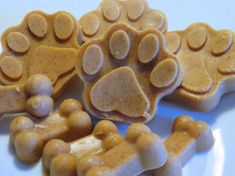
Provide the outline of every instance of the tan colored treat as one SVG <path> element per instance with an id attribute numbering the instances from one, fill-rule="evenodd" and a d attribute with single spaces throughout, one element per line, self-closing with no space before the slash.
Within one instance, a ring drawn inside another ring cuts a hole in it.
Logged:
<path id="1" fill-rule="evenodd" d="M 172 133 L 165 142 L 165 145 L 167 149 L 169 157 L 167 163 L 162 167 L 153 171 L 153 176 L 182 176 L 182 168 L 195 153 L 199 152 L 206 151 L 212 148 L 214 144 L 214 140 L 213 136 L 212 131 L 209 126 L 205 123 L 201 121 L 195 123 L 192 118 L 187 116 L 179 116 L 174 122 L 173 126 Z"/>
<path id="2" fill-rule="evenodd" d="M 167 160 L 167 153 L 161 139 L 156 135 L 152 133 L 148 127 L 141 123 L 137 123 L 130 126 L 127 131 L 126 136 L 124 141 L 119 144 L 114 146 L 101 154 L 94 156 L 88 156 L 84 157 L 78 161 L 77 170 L 77 176 L 93 176 L 97 175 L 108 176 L 118 176 L 122 175 L 128 176 L 132 176 L 140 174 L 145 171 L 153 169 L 159 168 L 165 164 Z"/>
<path id="3" fill-rule="evenodd" d="M 113 123 L 109 121 L 103 120 L 98 123 L 95 127 L 92 134 L 83 138 L 74 141 L 70 143 L 67 143 L 61 140 L 52 140 L 47 143 L 43 151 L 43 160 L 42 158 L 43 165 L 46 171 L 50 173 L 50 176 L 66 176 L 70 173 L 75 173 L 72 175 L 76 176 L 76 168 L 79 159 L 81 159 L 86 156 L 93 156 L 98 155 L 103 153 L 122 142 L 124 139 L 118 132 L 117 127 Z M 83 166 L 88 164 L 92 161 L 95 165 L 95 161 L 93 160 L 83 163 Z"/>
<path id="4" fill-rule="evenodd" d="M 116 126 L 112 122 L 105 120 L 98 122 L 93 131 L 93 134 L 70 143 L 66 143 L 61 140 L 51 140 L 46 145 L 43 152 L 43 166 L 50 174 L 50 176 L 68 176 L 66 175 L 81 176 L 85 175 L 88 176 L 100 175 L 104 176 L 117 175 L 137 175 L 145 170 L 149 170 L 153 168 L 159 168 L 166 162 L 167 158 L 166 151 L 159 137 L 152 133 L 148 127 L 142 124 L 134 124 L 128 128 L 125 140 L 120 134 L 119 136 Z"/>
<path id="5" fill-rule="evenodd" d="M 9 28 L 3 33 L 1 42 L 3 49 L 2 55 L 0 57 L 0 83 L 4 85 L 13 85 L 25 82 L 30 75 L 39 74 L 43 74 L 49 77 L 53 84 L 53 97 L 58 97 L 72 80 L 75 76 L 75 63 L 77 56 L 77 50 L 79 46 L 77 42 L 78 29 L 75 18 L 66 12 L 58 12 L 54 14 L 46 14 L 40 11 L 33 11 L 26 15 L 21 24 L 17 26 Z"/>
<path id="6" fill-rule="evenodd" d="M 120 23 L 127 23 L 132 27 L 138 30 L 143 30 L 151 28 L 157 29 L 164 33 L 167 31 L 167 20 L 165 15 L 161 11 L 157 10 L 150 9 L 148 5 L 147 0 L 103 0 L 97 9 L 86 14 L 80 18 L 78 22 L 81 29 L 79 37 L 79 42 L 82 43 L 102 36 L 108 28 L 115 24 Z"/>
<path id="7" fill-rule="evenodd" d="M 235 37 L 234 32 L 227 30 L 216 31 L 206 24 L 201 23 L 197 23 L 190 26 L 185 30 L 172 32 L 165 34 L 167 43 L 167 49 L 178 57 L 183 69 L 183 80 L 180 87 L 171 95 L 167 99 L 182 103 L 200 111 L 209 111 L 215 108 L 218 104 L 220 99 L 224 94 L 235 91 L 235 44 L 234 46 Z"/>
<path id="8" fill-rule="evenodd" d="M 52 91 L 53 89 L 52 84 L 49 78 L 43 75 L 38 74 L 30 77 L 23 84 L 7 86 L 0 86 L 0 117 L 5 114 L 9 114 L 16 113 L 26 112 L 36 117 L 44 117 L 48 115 L 53 111 L 54 103 L 51 97 Z M 10 63 L 4 63 L 8 65 Z"/>
<path id="9" fill-rule="evenodd" d="M 83 95 L 86 108 L 96 117 L 102 119 L 121 121 L 128 123 L 140 122 L 147 123 L 153 118 L 156 110 L 156 106 L 162 97 L 170 94 L 178 87 L 181 82 L 182 77 L 182 73 L 180 65 L 176 57 L 165 50 L 165 42 L 161 32 L 151 29 L 139 32 L 124 24 L 120 24 L 112 26 L 102 39 L 93 40 L 83 45 L 79 51 L 77 63 L 77 72 L 84 84 L 84 90 Z"/>
<path id="10" fill-rule="evenodd" d="M 42 151 L 45 145 L 49 140 L 54 139 L 61 139 L 69 141 L 88 135 L 91 132 L 92 124 L 91 120 L 89 116 L 86 112 L 82 111 L 82 107 L 80 103 L 76 100 L 72 99 L 68 99 L 63 102 L 60 107 L 58 111 L 53 113 L 53 114 L 42 120 L 33 121 L 29 118 L 23 116 L 15 118 L 12 122 L 10 126 L 10 141 L 14 146 L 16 153 L 17 157 L 22 161 L 28 163 L 36 162 L 40 159 L 42 155 Z"/>

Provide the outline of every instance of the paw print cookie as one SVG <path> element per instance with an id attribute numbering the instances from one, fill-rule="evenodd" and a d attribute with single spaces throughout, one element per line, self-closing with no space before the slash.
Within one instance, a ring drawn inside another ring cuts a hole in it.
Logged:
<path id="1" fill-rule="evenodd" d="M 126 23 L 138 30 L 143 30 L 151 28 L 157 29 L 164 33 L 167 31 L 167 20 L 165 15 L 161 11 L 157 10 L 150 9 L 146 0 L 103 0 L 97 9 L 86 14 L 79 19 L 79 24 L 81 31 L 79 38 L 79 42 L 82 43 L 94 38 L 100 37 L 108 28 L 115 24 L 120 23 Z"/>
<path id="2" fill-rule="evenodd" d="M 10 28 L 3 33 L 1 44 L 2 42 L 3 51 L 0 57 L 0 83 L 4 85 L 13 85 L 25 82 L 26 79 L 32 75 L 37 74 L 44 74 L 50 78 L 54 86 L 53 96 L 57 97 L 75 76 L 75 63 L 79 46 L 77 43 L 77 38 L 78 30 L 76 22 L 73 16 L 72 16 L 66 12 L 58 12 L 54 14 L 46 14 L 40 11 L 34 11 L 26 15 L 24 19 L 20 25 Z"/>
<path id="3" fill-rule="evenodd" d="M 127 122 L 125 123 L 142 122 L 146 123 L 152 119 L 156 111 L 156 106 L 161 98 L 173 92 L 180 84 L 182 77 L 181 68 L 177 59 L 174 55 L 168 53 L 165 49 L 165 42 L 161 32 L 151 29 L 140 32 L 137 31 L 125 24 L 120 24 L 112 26 L 102 39 L 93 40 L 83 45 L 79 51 L 77 63 L 77 72 L 84 84 L 84 92 L 83 94 L 86 108 L 96 117 L 102 119 L 106 119 Z"/>
<path id="4" fill-rule="evenodd" d="M 206 24 L 201 23 L 197 23 L 192 25 L 183 31 L 172 32 L 165 34 L 166 38 L 168 51 L 176 54 L 182 66 L 183 72 L 183 80 L 180 87 L 176 90 L 174 94 L 168 97 L 168 99 L 184 103 L 200 111 L 209 111 L 215 108 L 223 95 L 229 92 L 235 91 L 235 44 L 234 46 L 235 37 L 234 32 L 227 30 L 216 31 Z"/>

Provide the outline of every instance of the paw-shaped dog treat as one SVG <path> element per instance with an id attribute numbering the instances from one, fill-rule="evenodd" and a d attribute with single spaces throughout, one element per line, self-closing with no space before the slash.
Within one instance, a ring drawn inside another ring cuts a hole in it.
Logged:
<path id="1" fill-rule="evenodd" d="M 169 138 L 165 141 L 165 145 L 167 149 L 169 156 L 167 163 L 162 167 L 153 171 L 155 176 L 181 176 L 183 167 L 187 162 L 195 153 L 208 150 L 212 148 L 214 143 L 214 139 L 211 128 L 205 123 L 201 121 L 195 123 L 192 118 L 187 116 L 179 116 L 174 122 L 173 126 L 172 133 Z"/>
<path id="2" fill-rule="evenodd" d="M 99 39 L 88 42 L 81 47 L 78 54 L 77 71 L 85 86 L 84 91 L 84 97 L 85 105 L 90 112 L 96 117 L 102 119 L 108 119 L 130 123 L 137 122 L 142 122 L 146 123 L 152 119 L 156 110 L 156 106 L 161 98 L 173 92 L 180 84 L 182 77 L 182 73 L 181 68 L 177 59 L 175 56 L 165 51 L 165 42 L 161 33 L 156 30 L 151 29 L 139 32 L 131 28 L 124 24 L 118 24 L 110 28 L 103 39 Z"/>
<path id="3" fill-rule="evenodd" d="M 82 107 L 80 103 L 76 100 L 72 99 L 66 99 L 61 105 L 58 111 L 44 119 L 39 121 L 32 121 L 30 118 L 21 116 L 14 119 L 10 126 L 10 142 L 14 145 L 17 157 L 22 161 L 28 163 L 36 162 L 40 159 L 42 155 L 42 151 L 45 145 L 49 140 L 54 139 L 62 139 L 67 141 L 71 141 L 89 134 L 91 131 L 92 125 L 91 120 L 89 116 L 86 112 L 82 111 Z"/>
<path id="4" fill-rule="evenodd" d="M 235 39 L 235 35 L 232 31 L 226 30 L 216 31 L 206 24 L 198 23 L 190 26 L 184 31 L 171 32 L 166 34 L 167 46 L 168 50 L 177 55 L 183 69 L 183 80 L 180 87 L 173 95 L 169 96 L 169 99 L 173 99 L 175 101 L 181 102 L 194 108 L 201 111 L 210 111 L 218 105 L 220 99 L 224 94 L 235 90 L 235 47 L 234 43 Z"/>
<path id="5" fill-rule="evenodd" d="M 98 123 L 95 127 L 92 134 L 83 138 L 74 141 L 70 143 L 66 143 L 61 140 L 52 140 L 47 143 L 43 151 L 43 165 L 46 171 L 50 173 L 50 176 L 66 176 L 70 173 L 75 173 L 72 175 L 80 175 L 76 173 L 76 167 L 78 163 L 78 160 L 82 160 L 82 167 L 85 167 L 91 163 L 95 164 L 96 160 L 86 160 L 86 162 L 83 162 L 83 157 L 91 156 L 95 156 L 105 152 L 117 145 L 121 143 L 124 139 L 118 132 L 117 127 L 113 123 L 109 121 L 103 120 Z"/>
<path id="6" fill-rule="evenodd" d="M 3 53 L 0 57 L 0 83 L 4 85 L 13 85 L 25 82 L 29 76 L 36 74 L 43 74 L 48 76 L 51 80 L 53 84 L 53 96 L 57 97 L 75 76 L 75 63 L 79 46 L 77 43 L 78 28 L 75 20 L 71 15 L 66 12 L 58 12 L 54 14 L 46 14 L 40 11 L 34 11 L 28 14 L 27 14 L 23 21 L 20 25 L 10 28 L 3 33 L 2 40 Z"/>
<path id="7" fill-rule="evenodd" d="M 7 86 L 0 86 L 0 116 L 7 114 L 26 112 L 36 117 L 43 117 L 49 115 L 53 110 L 54 103 L 51 97 L 52 91 L 53 89 L 52 84 L 49 78 L 43 75 L 37 74 L 36 74 L 27 79 L 23 84 Z"/>
<path id="8" fill-rule="evenodd" d="M 125 140 L 118 145 L 111 148 L 107 151 L 100 154 L 96 156 L 90 157 L 92 156 L 85 157 L 81 160 L 79 160 L 77 167 L 77 176 L 86 176 L 103 175 L 111 176 L 129 175 L 127 176 L 137 175 L 145 171 L 154 169 L 159 168 L 165 164 L 167 160 L 167 152 L 163 143 L 161 139 L 156 135 L 152 133 L 148 127 L 141 123 L 137 123 L 130 126 L 127 131 Z"/>
<path id="9" fill-rule="evenodd" d="M 146 0 L 103 0 L 97 9 L 88 13 L 81 17 L 79 21 L 79 25 L 81 29 L 80 31 L 81 33 L 79 37 L 79 42 L 81 43 L 92 39 L 97 38 L 104 34 L 107 29 L 113 25 L 119 23 L 126 23 L 138 30 L 143 30 L 151 28 L 157 29 L 162 32 L 167 32 L 167 20 L 165 15 L 161 11 L 157 10 L 150 9 Z"/>

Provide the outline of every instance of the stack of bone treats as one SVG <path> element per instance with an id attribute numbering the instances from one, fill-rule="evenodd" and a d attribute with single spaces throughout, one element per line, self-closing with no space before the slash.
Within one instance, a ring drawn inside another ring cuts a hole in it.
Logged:
<path id="1" fill-rule="evenodd" d="M 145 0 L 103 0 L 97 9 L 82 16 L 77 22 L 73 16 L 66 12 L 58 12 L 54 14 L 46 14 L 40 11 L 34 11 L 26 15 L 21 24 L 8 29 L 3 33 L 1 42 L 3 49 L 0 59 L 0 115 L 23 113 L 29 114 L 17 117 L 10 124 L 10 141 L 15 150 L 16 156 L 24 163 L 34 163 L 41 159 L 46 173 L 52 176 L 133 176 L 137 175 L 154 176 L 182 176 L 182 168 L 195 153 L 211 149 L 214 143 L 214 139 L 211 128 L 203 121 L 195 122 L 192 117 L 184 116 L 177 117 L 172 126 L 172 133 L 164 142 L 144 124 L 152 120 L 156 112 L 156 106 L 163 97 L 167 100 L 180 103 L 199 111 L 209 111 L 216 107 L 222 95 L 235 90 L 235 47 L 233 43 L 235 39 L 234 33 L 229 30 L 223 30 L 217 31 L 206 24 L 200 23 L 194 24 L 182 31 L 167 32 L 167 18 L 161 11 L 150 8 Z M 78 100 L 74 99 L 66 99 L 56 111 L 52 112 L 54 108 L 54 102 L 68 91 L 67 87 L 75 83 L 77 74 L 84 85 L 83 92 L 76 92 L 83 95 L 83 102 L 88 113 L 101 120 L 93 127 L 90 117 Z M 117 121 L 131 124 L 126 133 L 125 137 L 119 134 L 116 125 L 110 121 Z"/>

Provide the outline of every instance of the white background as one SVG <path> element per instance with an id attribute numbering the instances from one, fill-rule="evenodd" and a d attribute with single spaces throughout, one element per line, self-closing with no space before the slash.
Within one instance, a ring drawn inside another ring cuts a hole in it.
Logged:
<path id="1" fill-rule="evenodd" d="M 182 107 L 178 107 L 167 103 L 161 102 L 159 108 L 156 118 L 149 124 L 153 131 L 157 133 L 164 138 L 170 133 L 170 128 L 172 121 L 176 116 L 185 114 L 193 116 L 196 119 L 204 120 L 211 125 L 216 139 L 216 143 L 213 149 L 209 152 L 197 155 L 192 158 L 184 168 L 184 176 L 234 176 L 235 142 L 234 138 L 235 128 L 235 94 L 229 94 L 224 97 L 219 105 L 214 111 L 207 113 L 197 113 L 186 109 Z M 175 0 L 149 0 L 150 6 L 163 11 L 168 16 L 169 30 L 180 30 L 195 22 L 205 22 L 217 29 L 227 28 L 235 31 L 235 1 L 233 0 Z M 60 10 L 64 10 L 68 11 L 78 18 L 85 13 L 96 8 L 99 2 L 98 0 L 8 0 L 4 1 L 2 0 L 0 7 L 0 33 L 10 26 L 20 23 L 25 14 L 33 10 L 42 10 L 48 13 L 51 13 Z M 9 117 L 0 121 L 0 176 L 42 176 L 41 165 L 40 163 L 32 166 L 28 166 L 21 163 L 14 157 L 14 153 L 12 149 L 8 144 L 8 128 L 10 121 Z M 119 127 L 120 131 L 124 134 L 127 125 L 120 124 Z M 69 97 L 78 97 L 78 91 L 75 91 L 66 96 Z"/>

